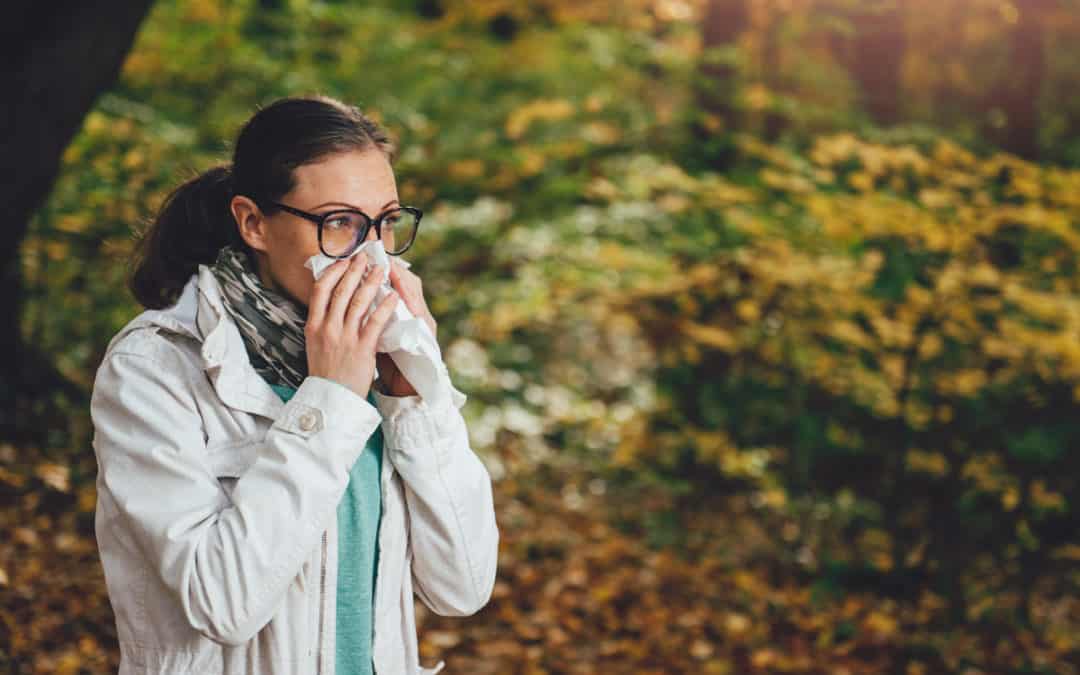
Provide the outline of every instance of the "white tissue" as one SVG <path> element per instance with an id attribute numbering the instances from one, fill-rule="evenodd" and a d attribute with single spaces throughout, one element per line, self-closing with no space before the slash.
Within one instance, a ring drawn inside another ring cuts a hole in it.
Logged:
<path id="1" fill-rule="evenodd" d="M 388 354 L 425 403 L 436 407 L 449 399 L 459 409 L 464 403 L 467 397 L 452 385 L 437 341 L 427 323 L 413 315 L 403 300 L 399 298 L 394 312 L 377 341 L 376 351 Z M 385 296 L 393 290 L 389 280 L 389 265 L 394 261 L 406 268 L 412 266 L 409 262 L 386 253 L 381 239 L 364 242 L 350 257 L 366 251 L 368 259 L 368 270 L 381 275 L 381 281 L 375 297 L 361 321 L 361 325 L 366 325 L 368 318 Z M 307 259 L 305 266 L 311 270 L 316 281 L 328 267 L 339 259 L 324 256 L 321 252 Z"/>

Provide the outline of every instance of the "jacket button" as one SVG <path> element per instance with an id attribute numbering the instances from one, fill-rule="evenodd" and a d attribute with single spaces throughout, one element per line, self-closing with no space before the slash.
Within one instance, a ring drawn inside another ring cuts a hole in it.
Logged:
<path id="1" fill-rule="evenodd" d="M 317 419 L 315 414 L 311 412 L 305 412 L 299 419 L 299 425 L 302 430 L 309 431 L 313 429 L 316 425 Z"/>

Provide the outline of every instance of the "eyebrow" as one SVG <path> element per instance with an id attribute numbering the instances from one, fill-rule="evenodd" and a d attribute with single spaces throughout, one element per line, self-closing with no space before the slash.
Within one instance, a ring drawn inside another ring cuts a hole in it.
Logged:
<path id="1" fill-rule="evenodd" d="M 326 206 L 337 205 L 344 206 L 351 209 L 362 210 L 352 205 L 342 202 L 328 202 L 312 208 L 314 210 L 322 208 Z M 380 211 L 386 208 L 395 202 L 399 203 L 397 199 L 393 199 L 384 204 L 380 209 Z"/>

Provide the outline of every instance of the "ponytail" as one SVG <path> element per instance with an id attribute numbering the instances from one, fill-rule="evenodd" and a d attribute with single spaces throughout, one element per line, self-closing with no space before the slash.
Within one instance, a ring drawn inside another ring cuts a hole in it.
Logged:
<path id="1" fill-rule="evenodd" d="M 167 197 L 154 221 L 142 234 L 136 246 L 134 270 L 128 281 L 128 287 L 138 302 L 147 309 L 161 309 L 174 304 L 191 275 L 197 271 L 199 264 L 213 264 L 221 248 L 230 243 L 246 249 L 247 245 L 240 236 L 230 209 L 233 193 L 231 168 L 227 165 L 218 165 L 190 179 L 173 190 Z"/>

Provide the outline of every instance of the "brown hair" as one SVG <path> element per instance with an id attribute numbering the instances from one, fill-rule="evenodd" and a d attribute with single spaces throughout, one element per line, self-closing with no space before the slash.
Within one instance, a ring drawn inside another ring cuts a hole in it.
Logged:
<path id="1" fill-rule="evenodd" d="M 266 215 L 273 215 L 279 209 L 268 202 L 282 197 L 295 187 L 293 169 L 339 152 L 378 148 L 394 163 L 398 148 L 387 132 L 356 107 L 320 93 L 310 96 L 281 98 L 258 110 L 244 125 L 235 144 L 231 164 L 216 165 L 171 190 L 149 225 L 138 235 L 127 285 L 138 302 L 147 309 L 160 309 L 172 305 L 199 264 L 214 264 L 221 248 L 231 243 L 250 254 L 250 249 L 243 240 L 229 206 L 234 194 L 248 195 Z"/>

